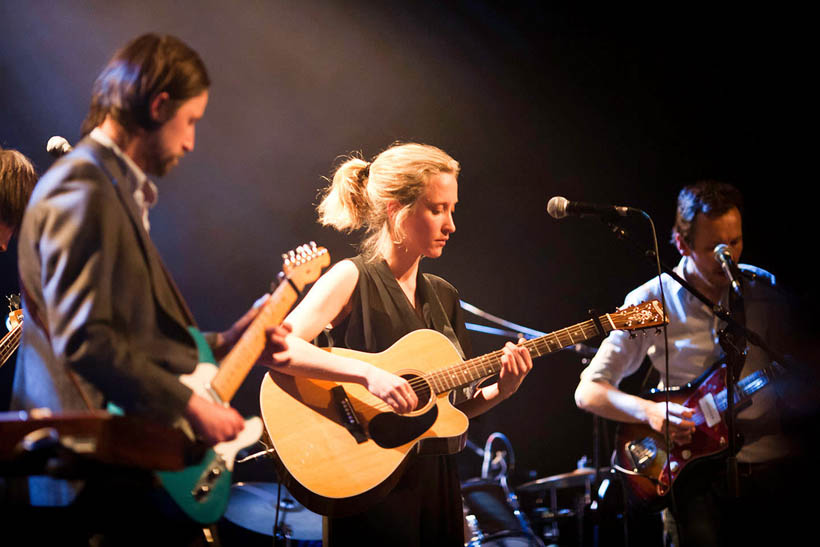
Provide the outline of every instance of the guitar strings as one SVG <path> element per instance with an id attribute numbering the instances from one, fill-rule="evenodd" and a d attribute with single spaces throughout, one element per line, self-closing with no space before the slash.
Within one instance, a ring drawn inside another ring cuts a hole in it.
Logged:
<path id="1" fill-rule="evenodd" d="M 499 370 L 490 370 L 492 366 L 498 363 L 503 354 L 503 350 L 496 351 L 453 365 L 430 371 L 425 377 L 410 381 L 411 386 L 420 386 L 427 383 L 425 378 L 429 378 L 431 382 L 442 383 L 446 385 L 451 389 L 478 379 L 484 376 L 490 376 Z M 526 347 L 535 358 L 562 349 L 579 341 L 586 340 L 591 337 L 585 326 L 592 321 L 548 334 L 544 336 L 526 341 L 522 345 Z M 457 379 L 459 375 L 466 377 L 469 373 L 470 379 L 465 382 L 460 382 L 455 386 L 450 386 L 448 380 Z M 563 341 L 559 336 L 561 332 L 566 332 L 566 336 Z M 592 336 L 598 334 L 597 329 L 592 328 Z M 554 337 L 556 341 L 554 348 L 550 337 Z M 473 373 L 479 373 L 475 378 Z M 569 337 L 569 343 L 565 339 Z M 441 391 L 448 391 L 448 388 Z"/>
<path id="2" fill-rule="evenodd" d="M 435 390 L 437 395 L 499 372 L 495 367 L 500 363 L 503 353 L 502 349 L 452 365 L 433 370 L 426 374 L 411 378 L 408 383 L 416 394 L 428 397 L 430 392 Z M 523 342 L 522 345 L 528 349 L 534 358 L 560 350 L 600 334 L 594 320 L 590 320 Z M 385 408 L 392 411 L 392 406 L 377 398 L 380 402 L 370 406 L 376 409 Z M 608 314 L 598 318 L 600 323 L 609 323 L 614 319 L 613 314 Z M 628 325 L 619 321 L 620 329 Z M 554 348 L 550 338 L 554 338 L 555 342 Z"/>
<path id="3" fill-rule="evenodd" d="M 498 371 L 491 368 L 500 362 L 503 355 L 503 350 L 496 351 L 453 365 L 449 365 L 429 372 L 428 374 L 411 378 L 408 382 L 416 395 L 423 395 L 428 399 L 431 392 L 430 386 L 444 388 L 436 391 L 436 395 L 446 392 L 484 377 L 490 376 Z M 561 343 L 557 331 L 548 335 L 527 341 L 522 344 L 532 353 L 536 352 L 536 357 L 561 349 L 571 344 L 573 339 L 570 334 L 570 344 L 565 344 L 553 349 L 550 342 L 547 338 L 553 336 Z M 373 409 L 384 409 L 393 410 L 389 404 L 379 399 L 379 403 L 372 405 Z M 589 337 L 579 324 L 579 330 L 584 340 Z M 546 351 L 542 352 L 538 350 L 538 344 L 543 344 Z M 459 376 L 463 377 L 467 381 L 460 381 Z M 563 330 L 570 333 L 569 328 Z"/>
<path id="4" fill-rule="evenodd" d="M 496 351 L 453 365 L 431 371 L 426 375 L 409 380 L 411 387 L 418 388 L 425 386 L 428 382 L 446 386 L 441 392 L 448 391 L 460 385 L 464 385 L 481 378 L 494 374 L 499 371 L 491 368 L 499 362 L 504 350 L 496 350 Z M 534 339 L 526 341 L 522 344 L 536 357 L 562 349 L 574 343 L 576 336 L 579 340 L 587 340 L 590 336 L 581 324 L 575 327 L 574 333 L 568 328 Z M 558 333 L 566 331 L 569 343 L 561 340 Z M 554 347 L 548 337 L 555 337 L 557 342 Z M 460 381 L 459 376 L 463 376 L 466 381 Z M 539 345 L 543 346 L 543 350 L 539 349 Z M 596 328 L 593 335 L 598 333 Z M 452 385 L 453 380 L 458 384 Z"/>
<path id="5" fill-rule="evenodd" d="M 22 329 L 18 327 L 14 327 L 14 329 L 7 334 L 7 339 L 3 341 L 6 342 L 0 350 L 0 365 L 2 365 L 11 355 L 16 349 L 21 336 Z"/>

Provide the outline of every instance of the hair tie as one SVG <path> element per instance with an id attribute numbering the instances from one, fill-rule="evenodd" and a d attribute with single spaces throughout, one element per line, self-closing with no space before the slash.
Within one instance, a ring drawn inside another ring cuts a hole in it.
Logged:
<path id="1" fill-rule="evenodd" d="M 369 177 L 371 162 L 368 162 L 364 168 L 363 168 L 358 172 L 358 176 L 359 182 L 363 183 Z"/>

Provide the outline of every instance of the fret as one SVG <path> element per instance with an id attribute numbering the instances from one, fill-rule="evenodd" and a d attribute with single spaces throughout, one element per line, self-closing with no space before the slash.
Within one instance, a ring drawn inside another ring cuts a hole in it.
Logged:
<path id="1" fill-rule="evenodd" d="M 561 341 L 558 336 L 557 331 L 556 331 L 552 333 L 555 338 L 558 348 L 557 346 L 556 350 L 561 348 L 563 347 L 561 343 Z"/>
<path id="2" fill-rule="evenodd" d="M 445 387 L 441 381 L 440 375 L 438 371 L 431 371 L 428 375 L 432 383 L 435 387 L 436 392 L 439 393 L 446 391 Z"/>
<path id="3" fill-rule="evenodd" d="M 485 377 L 490 376 L 493 374 L 493 369 L 492 364 L 490 360 L 482 359 L 483 364 L 482 367 L 482 373 L 481 377 Z"/>
<path id="4" fill-rule="evenodd" d="M 469 369 L 469 365 L 470 361 L 468 361 L 466 366 L 459 367 L 463 380 L 460 385 L 469 384 L 473 380 L 472 373 Z"/>
<path id="5" fill-rule="evenodd" d="M 448 375 L 448 387 L 450 390 L 455 388 L 458 384 L 457 376 L 456 376 L 455 372 L 451 370 Z"/>
<path id="6" fill-rule="evenodd" d="M 770 383 L 770 377 L 771 371 L 769 367 L 753 373 L 738 381 L 735 387 L 735 405 L 748 398 L 761 389 Z M 726 411 L 728 407 L 727 389 L 725 388 L 713 396 L 717 407 L 720 412 Z"/>
<path id="7" fill-rule="evenodd" d="M 482 356 L 448 367 L 430 373 L 428 377 L 430 383 L 438 393 L 444 392 L 496 374 L 501 368 L 502 349 Z M 533 358 L 540 357 L 548 353 L 558 351 L 569 346 L 616 329 L 615 323 L 609 313 L 598 319 L 602 323 L 600 331 L 594 321 L 590 319 L 567 328 L 549 333 L 534 339 L 524 341 L 522 345 L 528 350 Z M 627 310 L 620 311 L 615 315 L 620 316 L 635 307 L 631 307 Z M 612 328 L 602 325 L 607 322 Z M 648 304 L 640 307 L 648 307 Z"/>
<path id="8" fill-rule="evenodd" d="M 446 386 L 440 373 L 441 372 L 437 372 L 433 375 L 435 379 L 435 383 L 437 387 L 437 392 L 440 393 L 447 391 Z"/>
<path id="9" fill-rule="evenodd" d="M 434 391 L 438 394 L 444 391 L 439 381 L 437 373 L 432 372 L 427 375 L 427 379 L 429 383 L 433 386 Z"/>

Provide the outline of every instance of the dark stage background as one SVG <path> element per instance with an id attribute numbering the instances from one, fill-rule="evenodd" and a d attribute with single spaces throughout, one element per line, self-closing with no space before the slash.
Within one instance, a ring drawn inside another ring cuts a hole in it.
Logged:
<path id="1" fill-rule="evenodd" d="M 588 10 L 551 8 L 544 2 L 497 3 L 493 2 L 164 2 L 58 2 L 5 0 L 0 6 L 0 143 L 31 156 L 41 173 L 52 163 L 43 148 L 53 134 L 76 141 L 94 78 L 117 47 L 145 30 L 176 34 L 200 52 L 213 80 L 209 108 L 198 129 L 196 150 L 160 183 L 160 204 L 152 213 L 152 234 L 203 329 L 220 329 L 239 316 L 267 287 L 280 267 L 280 253 L 310 239 L 328 247 L 335 261 L 353 255 L 356 240 L 319 227 L 315 222 L 316 195 L 339 155 L 358 150 L 369 158 L 394 141 L 419 141 L 443 147 L 462 163 L 456 233 L 442 257 L 422 266 L 456 284 L 465 300 L 492 313 L 540 330 L 552 331 L 586 319 L 587 308 L 612 311 L 628 290 L 653 275 L 653 270 L 595 219 L 552 220 L 544 210 L 551 195 L 645 209 L 657 223 L 663 260 L 673 265 L 678 259 L 667 241 L 678 188 L 701 178 L 720 178 L 739 185 L 747 200 L 744 261 L 772 270 L 805 300 L 817 295 L 808 287 L 813 185 L 805 167 L 808 150 L 800 135 L 809 111 L 803 71 L 809 69 L 804 14 L 696 6 Z M 518 462 L 513 483 L 572 470 L 581 455 L 592 456 L 592 419 L 574 407 L 573 392 L 582 367 L 576 355 L 563 353 L 541 358 L 516 397 L 472 424 L 469 438 L 480 446 L 494 430 L 507 434 Z M 250 375 L 234 404 L 244 412 L 256 412 L 261 370 Z M 16 291 L 14 248 L 0 258 L 3 294 Z M 475 352 L 495 350 L 504 340 L 487 334 L 474 334 Z M 460 456 L 465 477 L 479 475 L 480 459 L 468 452 Z M 0 371 L 5 406 L 13 364 Z M 649 242 L 647 223 L 635 223 L 634 233 Z"/>

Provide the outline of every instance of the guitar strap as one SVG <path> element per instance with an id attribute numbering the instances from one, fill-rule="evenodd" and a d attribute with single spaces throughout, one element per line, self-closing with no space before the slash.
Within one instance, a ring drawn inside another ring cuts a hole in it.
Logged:
<path id="1" fill-rule="evenodd" d="M 421 289 L 425 302 L 424 311 L 429 311 L 429 318 L 425 316 L 425 321 L 431 323 L 427 326 L 444 334 L 457 350 L 463 359 L 467 358 L 448 316 L 444 309 L 439 295 L 432 286 L 425 274 L 418 278 L 423 281 Z"/>

